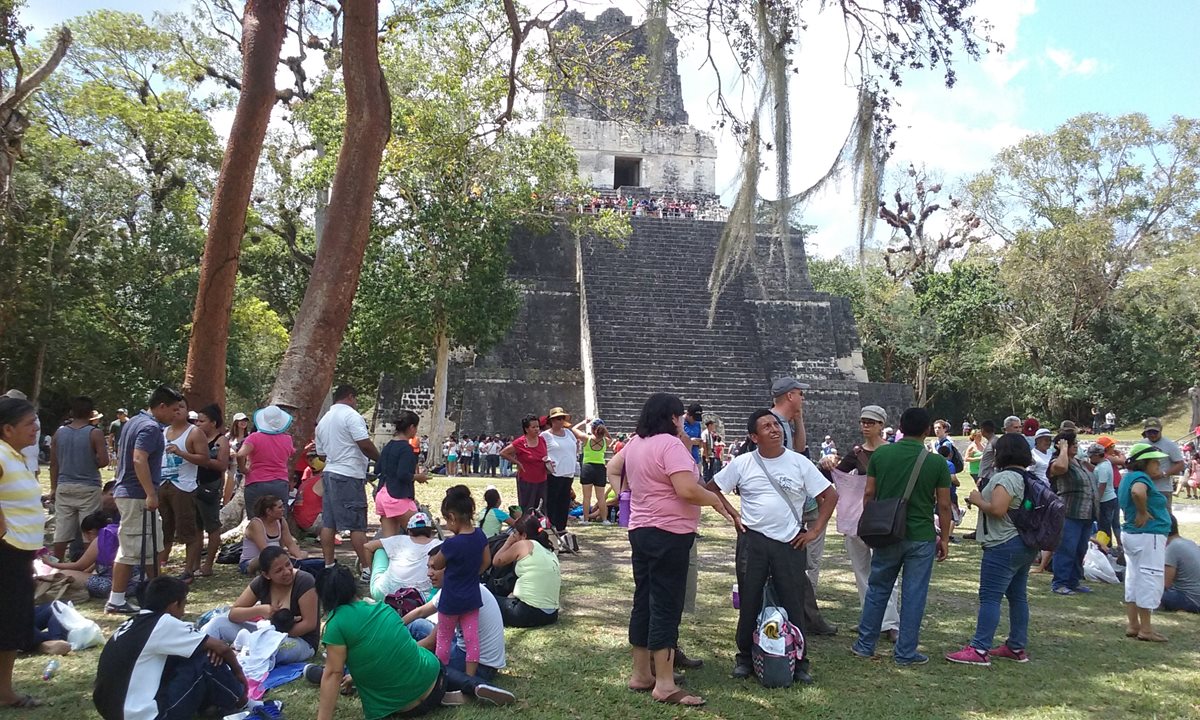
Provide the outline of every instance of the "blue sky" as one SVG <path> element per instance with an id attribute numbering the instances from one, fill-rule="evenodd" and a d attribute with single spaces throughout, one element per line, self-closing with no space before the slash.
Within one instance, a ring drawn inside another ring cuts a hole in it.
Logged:
<path id="1" fill-rule="evenodd" d="M 939 73 L 912 73 L 897 94 L 897 148 L 892 165 L 923 164 L 950 182 L 984 170 L 993 154 L 1028 134 L 1049 131 L 1076 114 L 1093 111 L 1109 114 L 1144 112 L 1158 125 L 1175 115 L 1200 116 L 1200 0 L 1156 0 L 1134 3 L 1115 0 L 978 0 L 978 12 L 995 23 L 995 36 L 1007 46 L 1006 52 L 973 64 L 960 57 L 957 85 L 952 91 L 942 87 Z M 827 12 L 821 17 L 811 16 L 798 64 L 802 68 L 793 91 L 793 189 L 819 176 L 833 159 L 853 112 L 854 94 L 846 85 L 841 63 L 845 47 L 839 19 Z M 854 245 L 854 206 L 849 182 L 811 202 L 805 218 L 819 229 L 809 242 L 809 252 L 830 257 Z M 145 13 L 187 9 L 189 0 L 71 0 L 29 0 L 22 17 L 38 37 L 54 24 L 99 7 Z M 695 39 L 682 38 L 680 65 L 687 107 L 694 126 L 710 131 L 716 118 L 711 106 L 715 83 L 710 72 L 701 69 L 700 43 Z M 718 192 L 731 199 L 739 153 L 734 139 L 718 133 Z M 636 18 L 641 14 L 638 0 L 572 2 L 591 15 L 614 3 Z M 770 196 L 770 181 L 760 190 Z"/>

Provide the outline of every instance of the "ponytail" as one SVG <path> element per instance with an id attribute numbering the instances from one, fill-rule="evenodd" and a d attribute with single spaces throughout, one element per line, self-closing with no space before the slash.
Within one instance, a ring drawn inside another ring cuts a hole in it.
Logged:
<path id="1" fill-rule="evenodd" d="M 526 514 L 519 522 L 516 529 L 529 540 L 534 541 L 540 544 L 548 550 L 553 551 L 553 546 L 549 536 L 548 527 L 548 523 L 545 523 L 543 518 L 530 514 Z"/>

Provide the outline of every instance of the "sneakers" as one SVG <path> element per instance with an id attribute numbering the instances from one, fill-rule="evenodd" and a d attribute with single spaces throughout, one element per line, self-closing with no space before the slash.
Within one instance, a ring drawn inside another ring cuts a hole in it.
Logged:
<path id="1" fill-rule="evenodd" d="M 1030 658 L 1025 650 L 1014 650 L 1006 644 L 989 650 L 989 656 L 993 658 L 1005 659 L 1019 663 L 1025 663 L 1029 662 Z"/>
<path id="2" fill-rule="evenodd" d="M 900 660 L 898 659 L 895 661 L 897 666 L 904 667 L 914 666 L 927 664 L 929 661 L 929 657 L 920 653 L 916 653 L 913 658 L 906 660 Z"/>
<path id="3" fill-rule="evenodd" d="M 310 683 L 316 685 L 320 685 L 323 677 L 323 666 L 316 664 L 308 664 L 305 665 L 302 673 L 305 680 Z"/>
<path id="4" fill-rule="evenodd" d="M 488 684 L 480 684 L 475 689 L 474 695 L 478 699 L 487 701 L 495 705 L 500 706 L 512 704 L 516 701 L 515 695 L 508 691 Z"/>
<path id="5" fill-rule="evenodd" d="M 130 615 L 140 613 L 140 609 L 127 601 L 120 605 L 115 605 L 111 603 L 106 603 L 104 610 L 106 614 L 113 614 Z"/>
<path id="6" fill-rule="evenodd" d="M 369 585 L 371 581 L 371 570 L 368 568 L 363 568 L 360 574 L 359 579 L 360 583 Z"/>
<path id="7" fill-rule="evenodd" d="M 748 664 L 739 662 L 734 667 L 731 675 L 733 679 L 746 679 L 751 677 L 755 674 L 752 666 Z"/>
<path id="8" fill-rule="evenodd" d="M 1077 593 L 1087 594 L 1092 592 L 1092 590 L 1089 586 L 1083 585 L 1078 586 L 1073 589 Z"/>
<path id="9" fill-rule="evenodd" d="M 989 654 L 968 645 L 956 652 L 944 654 L 945 659 L 950 662 L 959 664 L 981 666 L 986 667 L 991 665 Z"/>

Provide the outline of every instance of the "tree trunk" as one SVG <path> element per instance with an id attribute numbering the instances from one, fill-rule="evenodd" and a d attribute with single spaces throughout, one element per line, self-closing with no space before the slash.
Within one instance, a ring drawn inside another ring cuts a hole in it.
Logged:
<path id="1" fill-rule="evenodd" d="M 21 143 L 28 123 L 18 110 L 19 106 L 39 87 L 47 80 L 64 58 L 72 42 L 72 35 L 68 27 L 63 26 L 58 31 L 53 49 L 43 63 L 26 76 L 21 71 L 15 44 L 12 50 L 12 62 L 18 68 L 11 91 L 0 96 L 0 207 L 6 206 L 10 193 L 10 180 L 17 159 L 21 152 Z"/>
<path id="2" fill-rule="evenodd" d="M 390 101 L 379 62 L 377 43 L 378 7 L 373 0 L 354 0 L 344 4 L 343 76 L 346 96 L 347 118 L 345 134 L 332 184 L 325 227 L 306 291 L 272 393 L 273 402 L 295 410 L 294 433 L 302 443 L 310 439 L 323 397 L 331 386 L 338 356 L 350 315 L 368 239 L 379 168 L 390 130 Z"/>
<path id="3" fill-rule="evenodd" d="M 917 372 L 917 379 L 918 407 L 925 407 L 928 402 L 927 388 L 928 386 L 928 371 L 929 361 L 926 355 L 922 355 L 918 357 Z"/>
<path id="4" fill-rule="evenodd" d="M 247 0 L 242 26 L 243 68 L 240 95 L 214 193 L 193 316 L 183 391 L 192 408 L 214 402 L 224 406 L 229 327 L 242 240 L 255 175 L 272 109 L 276 100 L 275 74 L 286 30 L 287 0 Z"/>
<path id="5" fill-rule="evenodd" d="M 429 449 L 431 460 L 441 461 L 443 440 L 446 434 L 446 427 L 448 396 L 448 380 L 449 338 L 444 329 L 437 334 L 436 345 L 435 376 L 433 406 L 431 412 L 431 425 L 429 441 Z"/>

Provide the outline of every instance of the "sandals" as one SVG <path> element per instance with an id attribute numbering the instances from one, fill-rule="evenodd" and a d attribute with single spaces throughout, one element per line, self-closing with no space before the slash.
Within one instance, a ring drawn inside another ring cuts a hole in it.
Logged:
<path id="1" fill-rule="evenodd" d="M 39 707 L 43 705 L 42 701 L 35 698 L 29 695 L 22 695 L 16 700 L 5 705 L 4 707 L 14 709 L 30 709 Z"/>
<path id="2" fill-rule="evenodd" d="M 700 696 L 694 695 L 683 689 L 679 689 L 664 698 L 654 698 L 655 701 L 664 704 L 677 705 L 685 707 L 703 707 L 706 703 Z M 687 703 L 683 701 L 691 697 L 698 702 Z"/>
<path id="3" fill-rule="evenodd" d="M 1168 642 L 1168 638 L 1157 632 L 1151 631 L 1147 636 L 1140 633 L 1135 636 L 1137 640 L 1142 641 L 1160 643 L 1164 643 Z"/>
<path id="4" fill-rule="evenodd" d="M 1052 590 L 1053 594 L 1064 595 L 1073 595 L 1077 594 L 1076 591 L 1070 588 L 1063 586 L 1064 587 L 1059 587 Z"/>

